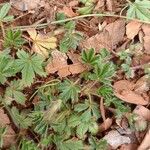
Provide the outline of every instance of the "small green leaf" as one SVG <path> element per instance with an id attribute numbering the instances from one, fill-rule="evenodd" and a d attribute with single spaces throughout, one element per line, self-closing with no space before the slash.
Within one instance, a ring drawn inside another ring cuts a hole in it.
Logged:
<path id="1" fill-rule="evenodd" d="M 3 20 L 5 18 L 9 11 L 11 7 L 12 6 L 8 3 L 4 4 L 0 10 L 0 20 Z"/>
<path id="2" fill-rule="evenodd" d="M 72 102 L 73 103 L 78 101 L 78 95 L 80 90 L 79 86 L 75 85 L 74 83 L 69 80 L 65 80 L 64 82 L 60 84 L 59 89 L 61 91 L 60 98 L 61 99 L 66 102 L 66 101 L 71 100 Z"/>
<path id="3" fill-rule="evenodd" d="M 88 130 L 89 126 L 89 124 L 84 122 L 82 123 L 77 127 L 77 132 L 76 130 L 77 135 L 80 139 L 84 138 L 84 136 Z"/>
<path id="4" fill-rule="evenodd" d="M 10 99 L 10 98 L 18 103 L 23 104 L 25 104 L 26 97 L 25 96 L 22 92 L 23 88 L 20 83 L 20 81 L 17 81 L 15 80 L 11 82 L 9 87 L 6 88 L 6 94 L 5 92 L 6 102 L 8 97 L 9 101 Z M 10 105 L 10 102 L 9 103 Z"/>
<path id="5" fill-rule="evenodd" d="M 22 50 L 19 50 L 17 53 L 18 59 L 16 61 L 16 67 L 18 71 L 21 71 L 22 75 L 22 81 L 23 85 L 28 86 L 30 86 L 32 82 L 33 83 L 35 76 L 35 74 L 37 74 L 41 76 L 46 76 L 46 74 L 43 69 L 42 65 L 44 61 L 44 59 L 41 55 L 35 54 L 31 55 L 28 53 Z"/>

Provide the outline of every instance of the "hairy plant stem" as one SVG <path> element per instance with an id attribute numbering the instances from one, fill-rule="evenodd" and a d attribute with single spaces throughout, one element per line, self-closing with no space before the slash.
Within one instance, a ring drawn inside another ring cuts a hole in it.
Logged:
<path id="1" fill-rule="evenodd" d="M 50 22 L 50 21 L 46 23 L 36 25 L 38 24 L 35 25 L 23 26 L 21 26 L 13 27 L 14 30 L 18 30 L 18 29 L 22 30 L 26 30 L 30 28 L 43 28 L 51 24 L 51 25 L 55 24 L 64 23 L 69 21 L 76 20 L 88 17 L 113 17 L 125 19 L 130 20 L 132 20 L 143 23 L 150 24 L 150 21 L 146 21 L 133 18 L 125 16 L 118 15 L 112 14 L 88 14 L 86 15 L 82 15 L 70 18 L 69 18 L 62 20 L 54 21 Z"/>

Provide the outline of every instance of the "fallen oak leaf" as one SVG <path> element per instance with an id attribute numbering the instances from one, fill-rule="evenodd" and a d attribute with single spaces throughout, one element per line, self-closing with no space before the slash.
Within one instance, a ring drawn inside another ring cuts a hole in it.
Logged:
<path id="1" fill-rule="evenodd" d="M 49 55 L 49 54 L 48 50 L 53 49 L 55 49 L 57 46 L 56 41 L 57 43 L 57 39 L 54 37 L 50 37 L 47 35 L 40 34 L 39 32 L 39 35 L 35 29 L 31 29 L 27 30 L 27 31 L 30 36 L 30 39 L 31 37 L 33 43 L 32 50 L 37 53 L 45 57 L 46 59 Z"/>

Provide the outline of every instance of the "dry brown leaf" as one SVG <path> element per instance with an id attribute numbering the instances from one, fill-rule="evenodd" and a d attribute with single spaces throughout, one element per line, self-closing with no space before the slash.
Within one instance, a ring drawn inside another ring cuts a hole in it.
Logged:
<path id="1" fill-rule="evenodd" d="M 127 38 L 131 39 L 135 39 L 134 38 L 139 32 L 141 28 L 142 24 L 142 23 L 136 21 L 133 21 L 129 22 L 126 26 L 126 32 Z"/>
<path id="2" fill-rule="evenodd" d="M 111 131 L 106 135 L 105 135 L 103 139 L 105 139 L 109 145 L 110 144 L 113 148 L 114 149 L 116 149 L 123 144 L 130 144 L 131 143 L 131 139 L 128 137 L 124 135 L 124 136 L 120 134 L 117 130 L 113 130 Z"/>
<path id="3" fill-rule="evenodd" d="M 108 130 L 111 126 L 113 122 L 112 118 L 106 118 L 108 119 L 104 119 L 106 120 L 101 124 L 99 128 L 100 132 L 102 132 Z"/>
<path id="4" fill-rule="evenodd" d="M 4 139 L 4 147 L 9 147 L 10 145 L 15 143 L 16 142 L 15 139 L 15 133 L 13 129 L 12 129 L 10 125 L 10 121 L 7 115 L 5 114 L 3 109 L 0 109 L 0 127 L 7 127 L 7 130 L 6 135 L 8 136 L 4 137 L 3 141 Z"/>
<path id="5" fill-rule="evenodd" d="M 10 2 L 14 8 L 16 8 L 18 10 L 23 11 L 27 11 L 35 9 L 42 6 L 40 5 L 44 3 L 43 2 L 42 0 L 34 0 L 34 2 L 30 0 L 10 0 Z"/>
<path id="6" fill-rule="evenodd" d="M 119 93 L 123 91 L 124 90 L 133 90 L 134 86 L 135 85 L 131 82 L 127 80 L 121 80 L 116 82 L 115 82 L 113 86 L 115 91 L 117 91 Z"/>
<path id="7" fill-rule="evenodd" d="M 147 108 L 143 106 L 139 105 L 137 106 L 136 107 L 133 112 L 133 113 L 138 115 L 144 118 L 145 120 L 150 121 L 150 110 Z"/>
<path id="8" fill-rule="evenodd" d="M 149 150 L 150 146 L 150 129 L 149 129 L 143 140 L 141 144 L 138 148 L 137 150 Z"/>
<path id="9" fill-rule="evenodd" d="M 71 74 L 77 74 L 82 72 L 86 69 L 80 61 L 77 62 L 70 65 L 67 64 L 67 60 L 68 58 L 66 54 L 61 52 L 57 50 L 55 50 L 51 53 L 52 57 L 52 61 L 51 59 L 50 61 L 46 67 L 46 70 L 48 74 L 52 74 L 56 72 L 57 72 L 60 77 L 65 77 Z"/>
<path id="10" fill-rule="evenodd" d="M 140 105 L 147 105 L 149 102 L 145 100 L 144 99 L 141 95 L 139 95 L 132 91 L 128 90 L 124 90 L 120 93 L 114 92 L 116 93 L 114 93 L 116 97 L 117 97 L 122 100 L 129 103 Z"/>
<path id="11" fill-rule="evenodd" d="M 144 39 L 144 43 L 145 53 L 150 54 L 150 43 L 149 45 L 150 41 L 150 36 L 144 36 L 143 39 Z"/>
<path id="12" fill-rule="evenodd" d="M 125 144 L 121 145 L 121 146 L 119 150 L 136 150 L 138 146 L 137 144 Z"/>
<path id="13" fill-rule="evenodd" d="M 57 43 L 56 45 L 57 39 L 54 37 L 49 37 L 48 35 L 38 34 L 36 30 L 34 29 L 30 29 L 27 31 L 30 36 L 30 39 L 31 37 L 33 43 L 32 50 L 37 53 L 45 57 L 46 59 L 49 55 L 49 54 L 48 50 L 53 49 L 55 49 L 57 45 Z"/>
<path id="14" fill-rule="evenodd" d="M 150 54 L 150 43 L 149 45 L 150 41 L 150 25 L 145 25 L 145 23 L 142 27 L 143 31 L 145 36 L 143 37 L 144 43 L 145 52 L 148 54 Z"/>
<path id="15" fill-rule="evenodd" d="M 87 48 L 85 49 L 93 48 L 97 51 L 95 52 L 99 52 L 101 50 L 99 49 L 105 48 L 109 50 L 113 49 L 112 48 L 112 43 L 109 33 L 107 31 L 103 31 L 103 32 L 97 34 L 84 41 L 81 43 L 81 47 Z"/>
<path id="16" fill-rule="evenodd" d="M 88 48 L 86 49 L 93 48 L 94 48 L 98 53 L 100 49 L 105 48 L 109 50 L 111 50 L 115 48 L 117 44 L 123 40 L 125 32 L 125 21 L 123 20 L 118 20 L 114 22 L 107 25 L 102 32 L 95 35 L 86 40 L 81 43 L 81 47 Z"/>
<path id="17" fill-rule="evenodd" d="M 98 0 L 98 1 L 94 9 L 94 11 L 99 11 L 103 6 L 104 8 L 105 2 L 104 0 Z"/>
<path id="18" fill-rule="evenodd" d="M 112 41 L 112 43 L 113 49 L 119 42 L 123 41 L 125 32 L 125 21 L 123 20 L 118 20 L 114 22 L 109 24 L 105 27 L 105 31 L 106 29 L 109 33 L 110 37 Z"/>
<path id="19" fill-rule="evenodd" d="M 77 13 L 73 12 L 72 8 L 70 7 L 64 6 L 62 12 L 68 17 L 74 17 L 78 15 Z"/>

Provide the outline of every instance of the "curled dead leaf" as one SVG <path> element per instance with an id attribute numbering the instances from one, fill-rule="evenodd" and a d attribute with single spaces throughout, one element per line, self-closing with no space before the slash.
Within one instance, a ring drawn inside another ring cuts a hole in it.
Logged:
<path id="1" fill-rule="evenodd" d="M 149 102 L 145 100 L 144 99 L 141 95 L 139 95 L 132 91 L 128 90 L 124 90 L 120 93 L 114 92 L 116 93 L 114 93 L 116 97 L 117 97 L 122 100 L 126 102 L 138 105 L 147 105 Z"/>
<path id="2" fill-rule="evenodd" d="M 65 77 L 72 74 L 77 74 L 83 72 L 85 69 L 86 71 L 86 69 L 83 64 L 79 61 L 78 60 L 78 63 L 76 59 L 76 63 L 75 63 L 68 65 L 67 60 L 68 58 L 66 54 L 61 52 L 57 50 L 55 50 L 51 53 L 52 57 L 52 58 L 46 67 L 46 70 L 48 74 L 52 74 L 56 72 L 57 72 L 57 74 L 61 77 Z"/>
<path id="3" fill-rule="evenodd" d="M 57 39 L 55 37 L 51 37 L 47 35 L 40 34 L 39 35 L 35 29 L 29 29 L 31 30 L 27 30 L 27 31 L 30 36 L 30 39 L 31 37 L 33 43 L 32 50 L 37 53 L 45 57 L 46 59 L 49 55 L 49 50 L 51 49 L 55 49 L 57 46 L 56 41 L 57 43 Z"/>
<path id="4" fill-rule="evenodd" d="M 124 90 L 133 90 L 134 86 L 134 83 L 131 82 L 127 80 L 122 80 L 115 82 L 113 86 L 115 91 L 117 91 L 119 93 Z"/>
<path id="5" fill-rule="evenodd" d="M 133 38 L 137 35 L 141 28 L 142 24 L 142 23 L 136 21 L 133 21 L 129 22 L 126 26 L 126 32 L 127 38 L 131 39 L 135 39 Z"/>
<path id="6" fill-rule="evenodd" d="M 113 119 L 111 118 L 106 118 L 108 119 L 104 119 L 106 120 L 101 124 L 99 128 L 100 132 L 102 132 L 108 130 L 111 126 L 113 122 Z"/>

